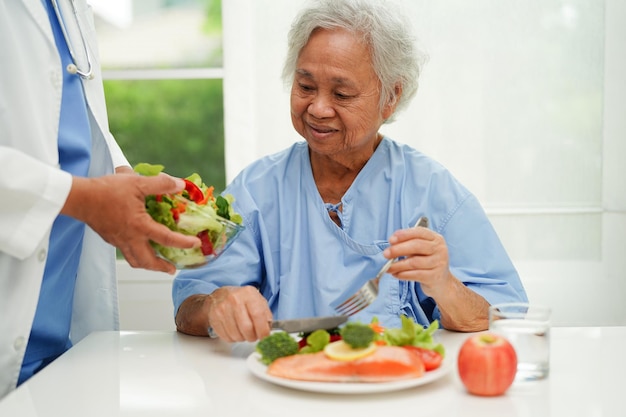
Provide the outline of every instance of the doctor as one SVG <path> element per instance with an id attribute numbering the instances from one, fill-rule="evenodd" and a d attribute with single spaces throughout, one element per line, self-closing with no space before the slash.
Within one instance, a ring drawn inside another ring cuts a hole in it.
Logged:
<path id="1" fill-rule="evenodd" d="M 149 194 L 177 192 L 183 188 L 183 181 L 165 175 L 149 178 L 135 175 L 109 131 L 91 12 L 84 0 L 2 0 L 0 4 L 0 193 L 1 197 L 0 212 L 0 399 L 56 358 L 91 331 L 116 329 L 118 325 L 117 293 L 115 274 L 115 245 L 133 267 L 175 273 L 174 266 L 155 256 L 149 242 L 154 241 L 167 245 L 187 248 L 200 245 L 197 238 L 174 233 L 153 221 L 145 212 L 144 197 Z"/>

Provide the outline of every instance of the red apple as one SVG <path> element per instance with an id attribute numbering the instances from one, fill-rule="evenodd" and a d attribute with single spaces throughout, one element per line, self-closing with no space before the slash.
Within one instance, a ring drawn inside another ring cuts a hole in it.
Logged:
<path id="1" fill-rule="evenodd" d="M 492 333 L 480 333 L 469 337 L 463 344 L 459 352 L 457 361 L 459 376 L 469 393 L 482 396 L 495 396 L 502 395 L 511 385 L 515 377 L 517 366 L 517 355 L 511 343 L 505 337 Z"/>

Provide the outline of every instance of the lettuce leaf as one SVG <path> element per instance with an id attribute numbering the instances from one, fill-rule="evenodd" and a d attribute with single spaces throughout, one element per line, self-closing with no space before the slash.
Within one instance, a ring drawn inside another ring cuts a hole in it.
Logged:
<path id="1" fill-rule="evenodd" d="M 407 316 L 401 316 L 401 328 L 396 328 L 384 329 L 383 338 L 387 344 L 394 346 L 401 346 L 410 345 L 424 348 L 436 351 L 443 356 L 445 355 L 445 350 L 442 344 L 435 341 L 433 335 L 439 327 L 439 323 L 436 319 L 426 328 L 416 323 Z"/>

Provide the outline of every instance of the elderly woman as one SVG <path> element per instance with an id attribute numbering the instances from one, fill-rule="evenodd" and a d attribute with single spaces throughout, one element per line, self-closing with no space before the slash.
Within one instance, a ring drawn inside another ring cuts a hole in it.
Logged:
<path id="1" fill-rule="evenodd" d="M 233 207 L 242 215 L 247 229 L 219 259 L 203 268 L 181 272 L 174 281 L 173 294 L 178 331 L 195 335 L 207 335 L 209 328 L 225 341 L 253 341 L 270 334 L 269 320 L 329 315 L 336 314 L 332 307 L 355 292 L 366 281 L 375 275 L 388 258 L 403 257 L 381 278 L 378 299 L 352 318 L 367 323 L 375 316 L 384 326 L 397 327 L 403 314 L 425 325 L 436 319 L 448 330 L 475 331 L 487 328 L 489 305 L 496 302 L 525 301 L 526 295 L 517 272 L 475 196 L 459 183 L 445 168 L 427 156 L 380 133 L 379 129 L 415 96 L 423 56 L 416 48 L 403 14 L 380 0 L 323 0 L 300 12 L 289 33 L 289 49 L 282 77 L 291 85 L 291 117 L 294 128 L 304 139 L 282 152 L 260 159 L 243 170 L 225 190 L 237 197 Z M 430 219 L 430 228 L 412 228 L 421 215 Z"/>

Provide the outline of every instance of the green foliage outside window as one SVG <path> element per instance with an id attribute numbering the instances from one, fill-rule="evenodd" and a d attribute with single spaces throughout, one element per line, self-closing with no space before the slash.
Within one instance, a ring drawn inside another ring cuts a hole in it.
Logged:
<path id="1" fill-rule="evenodd" d="M 206 16 L 206 21 L 204 27 L 205 32 L 210 35 L 217 34 L 221 37 L 222 32 L 221 5 L 221 0 L 205 0 Z"/>
<path id="2" fill-rule="evenodd" d="M 106 78 L 104 83 L 110 129 L 132 166 L 140 162 L 164 165 L 166 173 L 184 178 L 195 172 L 200 175 L 206 184 L 215 186 L 215 193 L 220 193 L 226 186 L 224 142 L 223 84 L 221 79 L 178 79 L 154 80 L 149 78 L 124 80 Z M 198 28 L 210 42 L 200 49 L 203 53 L 168 61 L 160 60 L 158 56 L 147 59 L 152 65 L 135 65 L 115 60 L 103 63 L 104 70 L 142 68 L 148 69 L 165 68 L 203 68 L 218 67 L 222 66 L 221 19 L 221 0 L 161 0 L 160 6 L 155 9 L 164 12 L 168 9 L 183 7 L 195 7 L 205 16 L 203 26 Z M 102 21 L 102 33 L 114 36 L 116 32 Z M 133 48 L 140 47 L 144 34 L 129 44 Z M 155 8 L 155 4 L 141 6 Z M 174 17 L 171 24 L 179 24 Z M 118 250 L 118 258 L 122 257 Z"/>
<path id="3" fill-rule="evenodd" d="M 141 162 L 164 165 L 167 173 L 184 178 L 194 172 L 200 174 L 206 184 L 215 186 L 217 193 L 225 188 L 224 140 L 222 80 L 203 79 L 201 80 L 133 80 L 125 81 L 113 80 L 105 81 L 105 93 L 107 98 L 110 129 L 132 165 Z"/>

